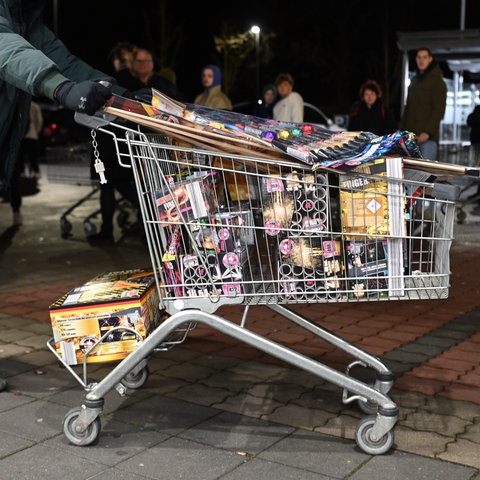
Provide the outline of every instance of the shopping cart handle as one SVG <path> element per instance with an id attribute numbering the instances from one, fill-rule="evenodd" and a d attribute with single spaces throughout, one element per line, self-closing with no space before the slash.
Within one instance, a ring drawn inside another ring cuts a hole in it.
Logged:
<path id="1" fill-rule="evenodd" d="M 74 117 L 75 122 L 83 126 L 91 128 L 96 130 L 101 127 L 104 127 L 108 125 L 117 118 L 115 115 L 110 114 L 103 111 L 98 111 L 93 115 L 88 115 L 84 113 L 79 112 L 75 112 Z"/>

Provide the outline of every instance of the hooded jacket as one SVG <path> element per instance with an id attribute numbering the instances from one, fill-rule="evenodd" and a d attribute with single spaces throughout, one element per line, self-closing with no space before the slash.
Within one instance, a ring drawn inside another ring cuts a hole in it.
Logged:
<path id="1" fill-rule="evenodd" d="M 93 68 L 70 53 L 63 43 L 44 24 L 42 19 L 44 0 L 0 0 L 0 171 L 0 178 L 8 185 L 18 156 L 20 144 L 28 125 L 29 109 L 32 96 L 53 99 L 55 88 L 66 80 L 78 81 L 106 79 L 111 82 L 111 77 L 100 71 Z"/>
<path id="2" fill-rule="evenodd" d="M 232 110 L 232 104 L 230 100 L 221 88 L 221 71 L 216 65 L 206 65 L 202 71 L 207 68 L 211 69 L 213 71 L 214 77 L 211 87 L 205 88 L 203 92 L 195 97 L 194 104 L 205 106 L 212 108 L 226 110 Z"/>
<path id="3" fill-rule="evenodd" d="M 442 76 L 442 72 L 437 62 L 432 61 L 428 68 L 422 73 L 418 72 L 412 79 L 408 91 L 407 101 L 399 127 L 402 130 L 407 130 L 418 135 L 423 132 L 427 132 L 432 140 L 438 142 L 440 137 L 440 123 L 444 116 L 446 105 L 447 88 Z"/>

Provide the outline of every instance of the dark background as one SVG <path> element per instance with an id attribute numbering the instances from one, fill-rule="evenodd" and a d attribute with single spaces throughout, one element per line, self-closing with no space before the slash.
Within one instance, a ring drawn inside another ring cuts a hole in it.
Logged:
<path id="1" fill-rule="evenodd" d="M 139 0 L 129 3 L 126 9 L 121 2 L 106 0 L 84 0 L 76 3 L 58 2 L 58 21 L 54 23 L 52 1 L 47 1 L 46 19 L 73 53 L 100 69 L 112 74 L 112 67 L 108 57 L 109 50 L 119 41 L 128 41 L 154 51 L 157 65 L 172 67 L 176 72 L 178 85 L 190 101 L 201 91 L 200 70 L 205 64 L 216 63 L 223 68 L 224 60 L 215 49 L 214 36 L 233 35 L 247 32 L 254 23 L 261 27 L 260 42 L 260 86 L 273 81 L 278 72 L 289 71 L 296 80 L 295 89 L 301 93 L 305 101 L 316 104 L 330 114 L 347 112 L 357 97 L 360 84 L 368 78 L 375 78 L 384 87 L 384 102 L 399 111 L 401 78 L 401 54 L 397 46 L 397 32 L 440 30 L 458 30 L 461 26 L 461 1 L 438 2 L 415 0 L 393 1 L 389 0 L 357 1 L 277 1 L 201 2 L 187 7 L 184 2 L 169 0 Z M 255 54 L 254 47 L 244 59 L 227 92 L 234 103 L 255 98 Z M 465 29 L 479 28 L 480 20 L 480 1 L 466 0 Z M 452 76 L 447 66 L 441 64 L 446 77 Z M 412 51 L 411 66 L 415 62 Z"/>

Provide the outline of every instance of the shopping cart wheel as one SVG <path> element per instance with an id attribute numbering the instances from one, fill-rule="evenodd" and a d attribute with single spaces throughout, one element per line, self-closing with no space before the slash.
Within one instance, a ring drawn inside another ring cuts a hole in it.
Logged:
<path id="1" fill-rule="evenodd" d="M 467 215 L 466 214 L 462 207 L 458 207 L 457 210 L 457 222 L 459 223 L 463 223 L 466 218 Z"/>
<path id="2" fill-rule="evenodd" d="M 68 412 L 64 418 L 64 433 L 69 442 L 77 446 L 85 446 L 93 444 L 99 438 L 101 427 L 101 421 L 97 416 L 84 432 L 79 432 L 75 430 L 75 423 L 79 416 L 81 411 L 81 407 L 75 407 Z"/>
<path id="3" fill-rule="evenodd" d="M 393 446 L 394 440 L 394 432 L 391 430 L 386 433 L 383 437 L 375 441 L 370 438 L 370 433 L 376 420 L 376 416 L 369 416 L 359 421 L 355 434 L 357 444 L 365 453 L 373 455 L 378 455 L 386 453 Z"/>
<path id="4" fill-rule="evenodd" d="M 117 216 L 117 223 L 120 228 L 124 228 L 128 226 L 129 222 L 129 212 L 125 210 L 120 210 Z"/>
<path id="5" fill-rule="evenodd" d="M 129 372 L 120 382 L 126 387 L 132 389 L 137 389 L 142 387 L 146 382 L 149 376 L 149 370 L 147 365 L 137 373 Z"/>
<path id="6" fill-rule="evenodd" d="M 372 415 L 376 414 L 378 409 L 378 405 L 375 403 L 370 401 L 358 400 L 357 404 L 358 404 L 359 409 L 364 413 L 368 415 Z"/>
<path id="7" fill-rule="evenodd" d="M 97 228 L 95 224 L 89 221 L 84 221 L 84 232 L 87 237 L 93 235 L 97 233 Z"/>
<path id="8" fill-rule="evenodd" d="M 65 217 L 61 217 L 60 221 L 60 225 L 61 233 L 62 238 L 67 238 L 72 235 L 71 234 L 72 229 L 72 225 Z"/>

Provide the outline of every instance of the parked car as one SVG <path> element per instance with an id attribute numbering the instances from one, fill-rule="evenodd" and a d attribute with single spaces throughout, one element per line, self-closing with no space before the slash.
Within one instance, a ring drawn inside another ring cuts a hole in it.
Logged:
<path id="1" fill-rule="evenodd" d="M 312 104 L 304 101 L 304 123 L 312 123 L 319 124 L 330 130 L 335 131 L 339 131 L 343 130 L 319 108 Z M 234 104 L 232 109 L 233 111 L 246 114 L 251 114 L 254 106 L 254 102 L 250 101 L 246 101 Z"/>

